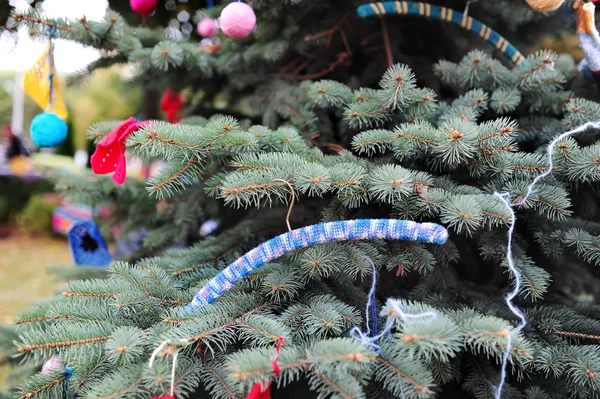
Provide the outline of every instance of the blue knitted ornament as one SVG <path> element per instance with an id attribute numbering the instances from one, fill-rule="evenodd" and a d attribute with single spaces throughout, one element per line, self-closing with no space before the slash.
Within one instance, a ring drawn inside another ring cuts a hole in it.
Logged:
<path id="1" fill-rule="evenodd" d="M 107 266 L 111 261 L 111 257 L 106 244 L 96 224 L 90 220 L 85 221 L 79 221 L 73 224 L 67 234 L 71 251 L 75 264 L 89 266 Z"/>
<path id="2" fill-rule="evenodd" d="M 34 117 L 32 121 L 30 130 L 31 138 L 38 147 L 43 148 L 50 148 L 57 147 L 66 139 L 68 127 L 64 120 L 63 120 L 54 113 L 45 112 Z"/>

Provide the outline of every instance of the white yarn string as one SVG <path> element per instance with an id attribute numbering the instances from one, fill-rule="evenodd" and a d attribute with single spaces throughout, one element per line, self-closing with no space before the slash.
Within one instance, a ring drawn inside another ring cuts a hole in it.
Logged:
<path id="1" fill-rule="evenodd" d="M 534 186 L 542 179 L 552 173 L 554 167 L 553 156 L 555 147 L 561 140 L 591 128 L 600 129 L 600 120 L 593 122 L 588 122 L 562 134 L 555 138 L 547 147 L 548 165 L 548 169 L 543 173 L 537 176 L 528 187 L 526 194 L 520 201 L 512 204 L 509 202 L 511 198 L 510 193 L 501 193 L 495 192 L 494 196 L 500 199 L 511 215 L 511 222 L 509 227 L 506 257 L 508 267 L 513 276 L 515 281 L 514 288 L 505 298 L 506 304 L 513 314 L 519 318 L 520 322 L 513 331 L 517 334 L 521 332 L 527 323 L 526 318 L 522 311 L 513 304 L 513 299 L 519 294 L 522 274 L 515 266 L 512 254 L 512 239 L 516 222 L 516 216 L 513 207 L 524 205 L 533 192 Z M 501 399 L 502 390 L 506 379 L 508 361 L 512 347 L 512 341 L 511 332 L 509 332 L 507 338 L 506 349 L 502 361 L 500 382 L 495 393 L 495 399 Z"/>
<path id="2" fill-rule="evenodd" d="M 169 344 L 170 341 L 169 340 L 165 340 L 154 350 L 150 358 L 149 362 L 149 366 L 150 368 L 153 367 L 154 361 L 157 356 L 164 347 Z"/>
<path id="3" fill-rule="evenodd" d="M 383 330 L 378 334 L 374 336 L 369 335 L 371 334 L 369 323 L 369 314 L 371 310 L 372 301 L 374 301 L 377 279 L 377 271 L 373 262 L 367 257 L 372 266 L 373 280 L 368 296 L 366 308 L 366 315 L 367 331 L 363 332 L 356 325 L 350 332 L 350 336 L 361 341 L 363 345 L 371 349 L 376 354 L 380 352 L 381 348 L 378 343 L 380 339 L 389 334 L 395 322 L 397 316 L 405 323 L 410 320 L 417 321 L 431 321 L 439 316 L 435 312 L 429 311 L 416 314 L 412 314 L 406 313 L 402 310 L 400 301 L 391 298 L 387 300 L 387 304 L 392 308 L 396 315 L 388 317 Z"/>

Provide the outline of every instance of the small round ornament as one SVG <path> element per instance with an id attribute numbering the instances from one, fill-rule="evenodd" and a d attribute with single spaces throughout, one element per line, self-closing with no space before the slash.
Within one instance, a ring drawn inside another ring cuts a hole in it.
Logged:
<path id="1" fill-rule="evenodd" d="M 51 148 L 56 147 L 62 143 L 66 139 L 68 127 L 64 121 L 54 113 L 45 112 L 34 117 L 31 124 L 30 131 L 31 138 L 38 147 L 43 148 Z"/>
<path id="2" fill-rule="evenodd" d="M 541 12 L 548 12 L 553 11 L 559 8 L 564 2 L 564 0 L 526 0 L 527 4 L 536 11 Z"/>
<path id="3" fill-rule="evenodd" d="M 157 0 L 130 0 L 130 5 L 133 11 L 143 16 L 147 16 L 151 14 L 156 8 L 157 4 Z"/>
<path id="4" fill-rule="evenodd" d="M 55 355 L 54 355 L 48 359 L 43 365 L 41 373 L 47 376 L 52 376 L 53 372 L 61 368 L 61 363 L 59 358 Z"/>
<path id="5" fill-rule="evenodd" d="M 228 36 L 235 38 L 242 38 L 248 36 L 254 29 L 256 25 L 256 16 L 252 8 L 248 4 L 241 2 L 232 2 L 223 9 L 220 16 L 220 26 L 222 31 Z"/>
<path id="6" fill-rule="evenodd" d="M 197 31 L 200 36 L 207 38 L 213 37 L 218 34 L 219 28 L 216 20 L 211 18 L 205 17 L 199 23 L 197 27 Z"/>

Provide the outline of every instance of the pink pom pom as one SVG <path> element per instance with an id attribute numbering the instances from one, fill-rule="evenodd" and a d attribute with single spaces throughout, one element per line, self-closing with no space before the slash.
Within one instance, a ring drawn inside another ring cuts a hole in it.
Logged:
<path id="1" fill-rule="evenodd" d="M 133 11 L 143 16 L 147 16 L 151 14 L 155 9 L 157 5 L 157 0 L 130 0 L 130 5 Z"/>
<path id="2" fill-rule="evenodd" d="M 226 6 L 222 11 L 220 17 L 220 25 L 223 32 L 228 36 L 236 38 L 242 38 L 248 36 L 254 29 L 256 25 L 256 16 L 252 8 L 244 2 L 233 2 Z"/>
<path id="3" fill-rule="evenodd" d="M 58 357 L 54 355 L 44 363 L 41 373 L 47 376 L 51 376 L 53 371 L 61 368 L 61 364 L 59 359 Z"/>
<path id="4" fill-rule="evenodd" d="M 211 18 L 203 18 L 199 23 L 197 27 L 197 31 L 199 35 L 205 38 L 209 38 L 215 36 L 218 32 L 218 28 L 217 21 Z"/>

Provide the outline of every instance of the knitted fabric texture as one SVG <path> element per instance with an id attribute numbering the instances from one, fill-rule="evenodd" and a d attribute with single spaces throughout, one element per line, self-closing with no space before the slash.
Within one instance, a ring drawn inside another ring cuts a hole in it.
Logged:
<path id="1" fill-rule="evenodd" d="M 35 102 L 39 106 L 43 109 L 47 108 L 64 120 L 68 119 L 68 112 L 62 97 L 57 75 L 53 71 L 55 70 L 53 53 L 51 40 L 49 41 L 44 53 L 29 70 L 25 72 L 23 80 L 23 86 L 24 90 Z"/>
<path id="2" fill-rule="evenodd" d="M 125 142 L 126 138 L 132 133 L 145 126 L 148 122 L 138 122 L 132 117 L 120 124 L 111 132 L 99 142 L 95 151 L 90 160 L 93 172 L 97 174 L 105 174 L 114 172 L 112 178 L 115 183 L 120 184 L 124 182 L 126 175 Z"/>
<path id="3" fill-rule="evenodd" d="M 291 231 L 276 237 L 256 247 L 231 264 L 206 284 L 195 296 L 191 303 L 184 307 L 183 312 L 187 313 L 203 307 L 215 301 L 230 289 L 238 282 L 268 262 L 290 252 L 313 245 L 336 241 L 375 239 L 409 240 L 429 243 L 444 244 L 448 238 L 448 233 L 444 227 L 436 224 L 392 219 L 360 219 L 358 220 L 339 221 L 313 225 Z"/>
<path id="4" fill-rule="evenodd" d="M 75 264 L 89 266 L 99 266 L 97 267 L 107 266 L 112 260 L 106 243 L 103 238 L 100 231 L 97 226 L 92 220 L 86 221 L 79 221 L 73 224 L 67 235 L 68 236 L 69 244 L 73 258 Z"/>
<path id="5" fill-rule="evenodd" d="M 595 7 L 593 3 L 587 3 L 578 7 L 576 11 L 577 25 L 577 34 L 580 45 L 584 53 L 587 64 L 592 74 L 596 74 L 600 73 L 600 36 L 594 22 L 594 17 Z"/>
<path id="6" fill-rule="evenodd" d="M 413 15 L 451 22 L 478 35 L 489 43 L 495 46 L 508 59 L 517 65 L 530 65 L 525 58 L 514 46 L 499 34 L 484 24 L 462 12 L 451 9 L 422 2 L 402 1 L 389 1 L 387 2 L 379 2 L 362 5 L 357 8 L 357 12 L 359 17 L 363 18 L 371 16 L 382 16 L 388 14 Z"/>

